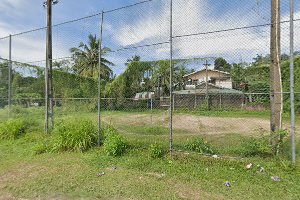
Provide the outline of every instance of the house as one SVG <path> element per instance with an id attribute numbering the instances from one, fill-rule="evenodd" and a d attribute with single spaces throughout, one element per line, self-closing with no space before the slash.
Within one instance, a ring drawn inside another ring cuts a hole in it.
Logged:
<path id="1" fill-rule="evenodd" d="M 183 76 L 185 83 L 185 89 L 183 90 L 173 92 L 173 108 L 195 108 L 209 105 L 208 106 L 211 108 L 238 107 L 242 107 L 244 100 L 244 95 L 242 91 L 236 90 L 232 88 L 232 79 L 230 73 L 216 70 L 208 69 L 209 70 L 203 69 Z"/>
<path id="2" fill-rule="evenodd" d="M 203 70 L 196 71 L 192 73 L 188 74 L 184 76 L 183 77 L 185 81 L 186 85 L 186 89 L 192 89 L 203 83 L 206 83 L 206 78 L 210 84 L 217 86 L 221 88 L 225 88 L 232 89 L 232 79 L 230 75 L 230 73 L 222 71 L 210 69 L 201 69 Z"/>

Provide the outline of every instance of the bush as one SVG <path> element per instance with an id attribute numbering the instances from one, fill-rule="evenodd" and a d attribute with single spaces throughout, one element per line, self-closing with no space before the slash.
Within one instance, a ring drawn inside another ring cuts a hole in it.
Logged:
<path id="1" fill-rule="evenodd" d="M 272 155 L 272 146 L 271 146 L 269 141 L 269 137 L 261 137 L 259 138 L 252 138 L 242 141 L 242 147 L 239 153 L 243 156 L 249 157 L 250 156 L 258 156 L 267 157 Z"/>
<path id="2" fill-rule="evenodd" d="M 19 119 L 10 119 L 12 120 L 7 120 L 7 121 L 0 124 L 0 139 L 6 139 L 8 140 L 17 139 L 25 134 L 26 128 L 27 128 L 25 123 L 23 120 Z"/>
<path id="3" fill-rule="evenodd" d="M 108 155 L 113 156 L 118 156 L 122 155 L 125 151 L 127 146 L 125 141 L 123 137 L 120 135 L 119 135 L 117 131 L 111 127 L 110 127 L 106 130 L 105 131 L 105 137 L 106 137 L 104 141 L 104 148 Z"/>
<path id="4" fill-rule="evenodd" d="M 93 146 L 97 143 L 97 132 L 96 128 L 90 120 L 78 120 L 80 119 L 76 120 L 64 121 L 58 124 L 54 130 L 54 133 L 58 136 L 57 140 L 54 144 L 54 149 L 69 151 L 67 150 L 73 151 L 77 151 L 81 152 L 87 150 Z"/>
<path id="5" fill-rule="evenodd" d="M 190 151 L 194 151 L 199 153 L 208 154 L 213 154 L 214 152 L 210 144 L 206 143 L 208 142 L 201 138 L 199 138 L 195 140 L 187 143 L 185 146 L 185 150 L 186 149 Z"/>
<path id="6" fill-rule="evenodd" d="M 160 158 L 164 156 L 165 152 L 162 146 L 156 143 L 155 144 L 151 144 L 148 150 L 149 152 L 150 157 L 155 158 Z"/>

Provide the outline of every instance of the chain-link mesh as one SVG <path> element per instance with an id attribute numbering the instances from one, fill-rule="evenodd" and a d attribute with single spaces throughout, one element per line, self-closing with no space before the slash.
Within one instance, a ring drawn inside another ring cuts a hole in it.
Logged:
<path id="1" fill-rule="evenodd" d="M 1 59 L 0 57 L 0 120 L 3 120 L 7 118 L 8 116 L 8 110 L 5 108 L 7 108 L 8 100 L 8 61 L 5 59 Z"/>
<path id="2" fill-rule="evenodd" d="M 170 96 L 167 87 L 168 82 L 170 49 L 169 40 L 169 30 L 170 16 L 168 10 L 169 2 L 154 0 L 116 11 L 104 13 L 103 48 L 109 47 L 110 51 L 102 56 L 113 64 L 108 67 L 112 70 L 108 73 L 111 76 L 106 78 L 105 89 L 102 95 L 106 104 L 102 108 L 103 112 L 102 119 L 104 123 L 113 125 L 125 135 L 134 135 L 134 140 L 145 142 L 151 138 L 158 142 L 167 141 L 169 119 L 168 108 L 169 102 L 164 102 L 160 99 L 166 99 Z M 109 68 L 103 67 L 103 71 Z"/>
<path id="3" fill-rule="evenodd" d="M 53 74 L 53 97 L 49 97 L 54 104 L 54 120 L 58 121 L 63 118 L 76 116 L 87 117 L 97 120 L 97 111 L 101 111 L 101 118 L 103 125 L 113 125 L 124 134 L 142 142 L 155 141 L 167 144 L 170 130 L 170 109 L 174 110 L 173 124 L 174 148 L 178 150 L 186 149 L 185 144 L 200 138 L 208 140 L 222 154 L 234 154 L 229 147 L 253 136 L 258 137 L 262 134 L 270 134 L 270 110 L 272 89 L 270 83 L 270 66 L 271 5 L 269 1 L 245 0 L 239 2 L 226 0 L 220 1 L 173 0 L 172 14 L 170 8 L 170 1 L 151 0 L 108 11 L 80 19 L 52 26 L 53 52 L 52 58 Z M 12 77 L 11 86 L 12 106 L 10 117 L 32 115 L 44 120 L 45 108 L 46 28 L 34 30 L 12 36 Z M 283 95 L 283 129 L 290 130 L 289 33 L 289 1 L 281 1 L 281 57 L 282 91 L 274 91 Z M 8 117 L 8 102 L 9 36 L 0 40 L 0 120 Z M 298 117 L 300 106 L 300 52 L 300 3 L 296 0 L 294 25 L 295 39 L 295 108 Z M 172 88 L 170 88 L 170 65 L 171 49 L 173 54 Z M 98 92 L 100 92 L 100 109 L 98 105 Z M 170 102 L 170 92 L 174 96 Z M 101 66 L 99 71 L 99 59 L 101 59 Z M 98 78 L 99 73 L 101 78 L 99 85 Z M 101 40 L 101 55 L 99 50 Z"/>

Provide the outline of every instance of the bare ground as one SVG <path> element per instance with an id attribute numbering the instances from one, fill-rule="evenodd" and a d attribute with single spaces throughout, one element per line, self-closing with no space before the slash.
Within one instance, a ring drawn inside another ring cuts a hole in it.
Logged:
<path id="1" fill-rule="evenodd" d="M 217 134 L 236 133 L 246 135 L 259 135 L 264 133 L 268 133 L 270 127 L 270 123 L 268 119 L 254 118 L 243 118 L 235 117 L 237 118 L 222 117 L 198 116 L 192 115 L 181 114 L 173 116 L 173 127 L 175 130 L 182 131 L 182 134 L 189 134 L 193 135 L 198 134 Z M 116 115 L 104 116 L 102 119 L 108 123 L 113 124 L 120 128 L 124 125 L 135 126 L 151 126 L 151 124 L 155 126 L 160 126 L 168 128 L 169 124 L 169 119 L 168 114 L 166 111 L 165 113 L 157 114 L 151 116 L 150 114 L 140 114 Z M 283 124 L 283 129 L 289 129 L 289 124 Z"/>

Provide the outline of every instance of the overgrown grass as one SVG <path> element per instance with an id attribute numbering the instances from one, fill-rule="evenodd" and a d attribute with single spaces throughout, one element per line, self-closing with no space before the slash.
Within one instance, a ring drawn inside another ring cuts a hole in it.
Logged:
<path id="1" fill-rule="evenodd" d="M 104 132 L 105 139 L 104 140 L 104 148 L 107 153 L 107 155 L 114 156 L 121 156 L 125 152 L 127 145 L 126 141 L 125 140 L 117 131 L 117 130 L 111 127 L 108 127 Z"/>
<path id="2" fill-rule="evenodd" d="M 213 149 L 209 143 L 202 138 L 197 138 L 197 139 L 189 141 L 184 145 L 185 149 L 189 151 L 193 151 L 203 154 L 214 154 L 215 151 Z"/>
<path id="3" fill-rule="evenodd" d="M 157 143 L 153 143 L 155 144 L 151 144 L 149 148 L 148 147 L 149 155 L 152 159 L 153 158 L 161 158 L 165 155 L 166 151 L 163 146 Z"/>
<path id="4" fill-rule="evenodd" d="M 165 127 L 155 125 L 151 126 L 152 125 L 146 125 L 142 126 L 138 125 L 133 126 L 131 125 L 124 125 L 123 127 L 122 125 L 122 130 L 124 130 L 129 133 L 141 135 L 157 135 L 155 136 L 164 135 L 168 135 L 169 133 L 169 129 Z"/>
<path id="5" fill-rule="evenodd" d="M 68 140 L 72 138 L 89 138 L 84 133 L 93 133 L 96 122 L 95 113 L 78 113 L 87 120 L 67 120 L 74 117 L 66 114 L 57 116 L 55 120 L 61 120 L 67 122 L 57 126 L 60 131 L 51 135 L 43 134 L 43 120 L 37 118 L 25 134 L 15 140 L 0 140 L 0 199 L 12 197 L 31 199 L 37 198 L 46 199 L 159 199 L 196 199 L 200 198 L 213 199 L 300 199 L 300 176 L 299 163 L 294 167 L 290 166 L 289 155 L 289 138 L 284 141 L 284 154 L 279 156 L 264 156 L 257 152 L 257 142 L 261 142 L 260 138 L 235 133 L 208 135 L 189 135 L 178 129 L 174 130 L 173 140 L 175 149 L 183 151 L 165 154 L 165 150 L 168 149 L 169 139 L 168 129 L 160 125 L 144 126 L 128 125 L 123 127 L 118 126 L 116 130 L 110 126 L 103 131 L 103 138 L 112 135 L 118 135 L 117 140 L 113 139 L 111 144 L 118 144 L 120 137 L 127 145 L 126 151 L 122 150 L 120 156 L 109 156 L 105 145 L 99 148 L 93 145 L 89 146 L 81 153 L 81 148 L 77 151 L 76 145 L 66 148 L 67 152 L 62 151 L 58 152 L 49 151 L 58 138 Z M 204 145 L 208 146 L 222 158 L 215 158 L 199 155 L 198 148 Z M 248 158 L 226 158 L 221 155 L 227 155 L 237 157 L 244 155 L 244 150 L 255 149 L 255 154 L 249 153 Z M 271 176 L 280 176 L 281 182 L 275 182 L 271 180 Z M 120 112 L 113 113 L 125 117 L 132 113 Z M 245 167 L 248 163 L 253 163 L 253 168 L 248 171 Z M 223 184 L 227 181 L 231 182 L 231 187 L 227 187 Z M 187 148 L 188 141 L 192 144 L 191 148 Z M 260 167 L 264 167 L 264 172 L 259 172 Z M 300 153 L 299 142 L 296 150 Z M 66 133 L 62 138 L 58 135 Z M 248 142 L 254 140 L 253 145 Z M 157 156 L 161 159 L 152 159 Z"/>
<path id="6" fill-rule="evenodd" d="M 27 125 L 23 119 L 10 119 L 0 124 L 0 139 L 3 140 L 10 140 L 17 139 L 25 134 L 25 133 L 27 126 Z"/>
<path id="7" fill-rule="evenodd" d="M 92 147 L 92 146 L 96 145 L 97 139 L 97 131 L 95 126 L 92 122 L 92 121 L 85 119 L 68 119 L 70 120 L 66 120 L 59 122 L 53 132 L 55 137 L 56 134 L 57 136 L 56 140 L 53 145 L 54 145 L 53 148 L 57 150 L 72 151 L 81 151 L 79 152 L 85 151 Z"/>
<path id="8" fill-rule="evenodd" d="M 172 156 L 168 156 L 163 159 L 152 159 L 148 157 L 148 150 L 140 150 L 130 149 L 121 157 L 114 157 L 108 156 L 104 148 L 94 148 L 84 153 L 69 152 L 65 153 L 47 153 L 35 156 L 31 146 L 41 139 L 34 134 L 16 140 L 14 144 L 7 141 L 0 141 L 0 186 L 0 196 L 7 197 L 7 193 L 15 197 L 31 199 L 35 198 L 86 199 L 149 199 L 195 199 L 199 198 L 216 199 L 298 199 L 300 195 L 300 174 L 298 168 L 290 167 L 287 161 L 279 159 L 267 158 L 268 159 L 252 158 L 240 160 L 217 159 L 202 157 L 197 154 L 186 154 L 174 152 Z M 275 182 L 271 180 L 270 176 L 277 176 L 281 177 L 281 182 Z M 249 162 L 253 163 L 253 168 L 249 170 L 244 168 Z M 232 186 L 228 188 L 224 184 L 228 180 Z M 259 172 L 260 166 L 264 168 L 265 172 Z M 101 172 L 105 172 L 103 176 L 97 176 Z"/>

